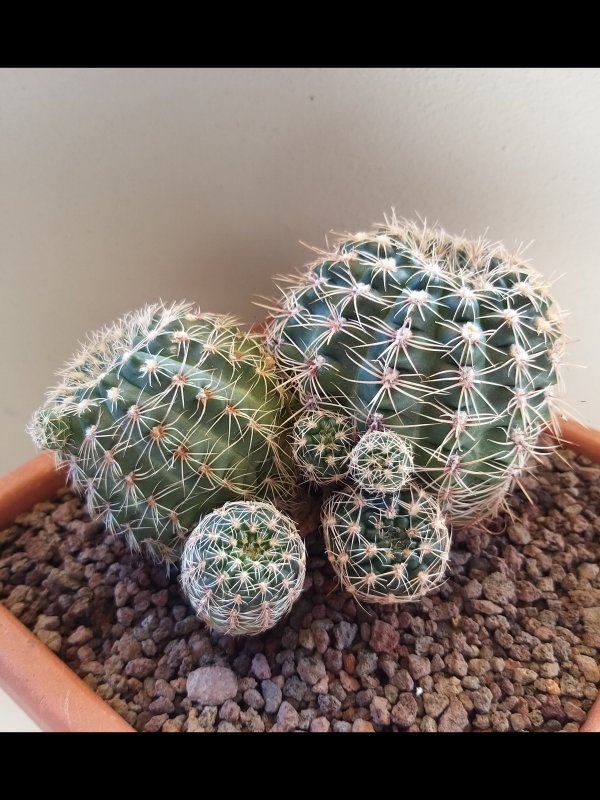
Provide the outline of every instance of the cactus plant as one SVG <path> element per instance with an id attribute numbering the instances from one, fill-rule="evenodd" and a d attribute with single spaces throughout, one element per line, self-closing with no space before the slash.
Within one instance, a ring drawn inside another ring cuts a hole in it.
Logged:
<path id="1" fill-rule="evenodd" d="M 267 330 L 267 345 L 308 406 L 352 416 L 361 435 L 378 419 L 379 427 L 399 433 L 412 447 L 416 480 L 437 498 L 454 523 L 465 523 L 496 511 L 512 483 L 539 452 L 538 436 L 551 418 L 563 344 L 559 310 L 547 294 L 543 280 L 518 256 L 482 240 L 472 242 L 392 217 L 373 232 L 342 236 L 331 251 L 321 255 L 301 276 L 289 280 Z"/>
<path id="2" fill-rule="evenodd" d="M 349 466 L 349 474 L 359 487 L 369 492 L 386 493 L 398 491 L 406 484 L 412 472 L 413 467 L 412 448 L 402 437 L 392 431 L 386 430 L 382 431 L 372 430 L 363 435 L 360 440 L 351 452 Z"/>
<path id="3" fill-rule="evenodd" d="M 439 505 L 410 483 L 404 490 L 391 494 L 374 494 L 350 489 L 332 494 L 323 508 L 322 522 L 328 556 L 344 588 L 359 600 L 369 603 L 397 603 L 413 601 L 424 595 L 441 581 L 445 572 L 450 546 L 450 537 Z"/>
<path id="4" fill-rule="evenodd" d="M 346 475 L 352 445 L 356 438 L 351 419 L 342 415 L 316 411 L 303 415 L 296 422 L 293 432 L 293 452 L 295 461 L 309 481 L 321 485 L 338 482 Z"/>
<path id="5" fill-rule="evenodd" d="M 233 498 L 283 499 L 293 490 L 287 400 L 270 355 L 264 350 L 259 337 L 241 332 L 232 317 L 196 313 L 190 303 L 167 305 L 158 303 L 125 316 L 115 324 L 93 335 L 78 355 L 63 367 L 61 384 L 50 391 L 45 405 L 35 413 L 30 431 L 38 447 L 56 450 L 60 459 L 68 461 L 72 481 L 86 494 L 91 515 L 101 515 L 110 531 L 124 533 L 132 548 L 143 546 L 152 558 L 170 561 L 178 558 L 182 541 L 203 514 Z"/>
<path id="6" fill-rule="evenodd" d="M 305 573 L 305 547 L 293 521 L 268 502 L 231 501 L 204 517 L 185 543 L 182 556 L 181 582 L 184 591 L 198 615 L 213 629 L 233 635 L 256 635 L 273 626 L 287 613 L 302 590 Z"/>

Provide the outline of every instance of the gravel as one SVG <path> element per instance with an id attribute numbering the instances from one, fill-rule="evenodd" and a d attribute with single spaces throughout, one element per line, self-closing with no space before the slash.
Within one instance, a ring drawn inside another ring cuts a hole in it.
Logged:
<path id="1" fill-rule="evenodd" d="M 432 731 L 573 731 L 579 728 L 598 693 L 600 633 L 600 467 L 566 452 L 543 459 L 535 475 L 521 479 L 528 498 L 518 489 L 510 498 L 510 512 L 493 521 L 455 532 L 448 581 L 422 602 L 396 606 L 361 606 L 340 589 L 324 556 L 321 535 L 310 536 L 306 590 L 287 619 L 261 637 L 238 639 L 209 632 L 193 614 L 179 593 L 177 571 L 151 565 L 128 551 L 122 539 L 108 537 L 100 523 L 90 521 L 76 496 L 63 489 L 55 501 L 41 503 L 0 534 L 0 600 L 137 730 L 148 732 L 308 731 L 313 732 Z"/>

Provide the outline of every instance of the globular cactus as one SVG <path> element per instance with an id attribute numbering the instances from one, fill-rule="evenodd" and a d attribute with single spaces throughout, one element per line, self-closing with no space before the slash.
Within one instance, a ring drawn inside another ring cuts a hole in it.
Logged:
<path id="1" fill-rule="evenodd" d="M 303 415 L 296 422 L 293 432 L 293 454 L 296 463 L 309 481 L 321 485 L 326 485 L 340 480 L 347 474 L 351 448 L 357 437 L 351 419 L 342 415 L 316 411 Z"/>
<path id="2" fill-rule="evenodd" d="M 233 501 L 204 517 L 186 541 L 182 555 L 181 580 L 183 589 L 199 617 L 215 630 L 232 635 L 258 635 L 274 625 L 285 616 L 301 592 L 305 575 L 305 547 L 293 521 L 269 503 Z"/>
<path id="3" fill-rule="evenodd" d="M 413 468 L 412 447 L 400 436 L 392 431 L 373 430 L 364 434 L 351 452 L 349 466 L 349 475 L 359 487 L 369 492 L 388 493 L 397 491 L 404 487 L 411 475 Z"/>
<path id="4" fill-rule="evenodd" d="M 426 594 L 443 579 L 449 555 L 450 537 L 442 514 L 438 504 L 410 483 L 404 490 L 393 494 L 370 494 L 356 489 L 332 494 L 323 508 L 322 523 L 328 557 L 344 588 L 359 600 L 369 603 L 397 603 L 413 601 Z"/>
<path id="5" fill-rule="evenodd" d="M 110 531 L 125 534 L 132 548 L 143 545 L 152 558 L 170 561 L 179 557 L 182 541 L 203 514 L 233 498 L 282 499 L 293 491 L 287 400 L 271 356 L 262 347 L 260 337 L 241 332 L 232 317 L 196 313 L 188 303 L 169 305 L 157 304 L 128 315 L 115 324 L 93 335 L 78 355 L 63 368 L 61 384 L 50 391 L 46 404 L 36 413 L 29 429 L 38 447 L 56 450 L 60 459 L 68 461 L 72 482 L 87 494 L 90 515 L 101 515 Z"/>
<path id="6" fill-rule="evenodd" d="M 482 240 L 471 242 L 440 231 L 393 219 L 371 232 L 342 237 L 330 252 L 322 255 L 284 289 L 267 331 L 267 343 L 282 370 L 298 388 L 307 406 L 351 416 L 362 435 L 376 416 L 382 428 L 399 433 L 412 447 L 416 480 L 438 499 L 454 523 L 464 523 L 495 512 L 514 480 L 540 450 L 536 441 L 552 415 L 563 342 L 559 310 L 547 295 L 543 280 L 518 256 Z"/>

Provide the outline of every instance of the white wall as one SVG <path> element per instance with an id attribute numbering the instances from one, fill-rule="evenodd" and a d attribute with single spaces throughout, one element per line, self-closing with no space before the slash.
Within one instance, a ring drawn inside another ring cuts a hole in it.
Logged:
<path id="1" fill-rule="evenodd" d="M 478 235 L 484 230 L 509 245 L 534 239 L 529 252 L 535 266 L 548 275 L 565 273 L 554 294 L 570 311 L 571 361 L 588 364 L 588 370 L 568 370 L 567 394 L 577 415 L 600 428 L 600 373 L 598 369 L 600 164 L 600 71 L 579 69 L 511 70 L 440 69 L 149 70 L 6 70 L 0 76 L 0 473 L 34 454 L 23 428 L 57 369 L 86 332 L 156 297 L 197 300 L 206 310 L 236 313 L 251 321 L 260 315 L 250 298 L 273 292 L 270 275 L 302 265 L 310 256 L 298 240 L 321 246 L 327 231 L 365 228 L 393 206 L 401 216 L 417 212 L 453 231 Z"/>

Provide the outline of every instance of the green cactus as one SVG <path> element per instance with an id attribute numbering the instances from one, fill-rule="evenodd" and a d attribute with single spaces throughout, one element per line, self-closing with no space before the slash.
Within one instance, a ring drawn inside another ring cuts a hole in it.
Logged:
<path id="1" fill-rule="evenodd" d="M 369 603 L 397 603 L 413 601 L 426 594 L 442 580 L 447 564 L 450 545 L 450 537 L 440 509 L 436 502 L 412 485 L 408 485 L 404 490 L 393 494 L 371 494 L 355 490 L 348 490 L 331 495 L 323 508 L 322 523 L 328 556 L 344 588 L 357 599 Z"/>
<path id="2" fill-rule="evenodd" d="M 352 416 L 361 435 L 377 420 L 378 427 L 397 432 L 412 446 L 416 480 L 435 496 L 454 523 L 464 523 L 496 511 L 513 481 L 538 453 L 537 438 L 551 417 L 563 343 L 559 313 L 540 278 L 519 256 L 510 256 L 500 245 L 468 241 L 392 218 L 375 231 L 342 238 L 330 253 L 321 257 L 285 289 L 267 331 L 267 343 L 283 372 L 294 382 L 307 406 Z"/>
<path id="3" fill-rule="evenodd" d="M 311 482 L 321 485 L 326 485 L 341 480 L 347 473 L 351 448 L 356 436 L 351 420 L 343 415 L 317 411 L 300 417 L 295 424 L 293 434 L 293 457 L 303 473 Z"/>
<path id="4" fill-rule="evenodd" d="M 232 501 L 204 517 L 186 541 L 183 550 L 181 568 L 181 581 L 184 592 L 198 615 L 213 629 L 232 635 L 256 635 L 273 626 L 286 615 L 301 592 L 304 583 L 306 555 L 304 544 L 293 521 L 270 503 L 258 502 Z"/>
<path id="5" fill-rule="evenodd" d="M 177 559 L 183 539 L 203 514 L 233 498 L 285 499 L 293 488 L 287 402 L 271 356 L 262 348 L 260 337 L 240 332 L 232 317 L 195 313 L 189 303 L 169 305 L 157 304 L 128 315 L 115 324 L 93 335 L 77 356 L 62 369 L 62 383 L 50 392 L 45 406 L 36 413 L 29 429 L 38 447 L 56 450 L 60 459 L 68 461 L 71 479 L 87 496 L 90 514 L 102 516 L 110 531 L 125 534 L 132 548 L 143 546 L 152 558 L 169 561 Z"/>
<path id="6" fill-rule="evenodd" d="M 372 430 L 363 435 L 352 451 L 350 458 L 349 475 L 359 487 L 369 492 L 382 493 L 388 493 L 400 490 L 407 482 L 411 475 L 413 468 L 412 448 L 402 437 L 392 431 Z"/>

